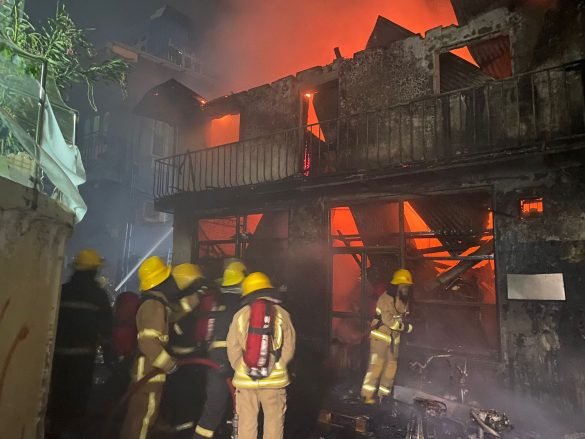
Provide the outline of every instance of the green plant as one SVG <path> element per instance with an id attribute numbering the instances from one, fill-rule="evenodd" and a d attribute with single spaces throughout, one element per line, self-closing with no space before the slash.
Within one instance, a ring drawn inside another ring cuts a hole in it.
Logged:
<path id="1" fill-rule="evenodd" d="M 80 28 L 72 19 L 64 6 L 59 6 L 54 17 L 48 19 L 46 23 L 38 29 L 31 23 L 28 16 L 22 9 L 22 0 L 16 0 L 4 18 L 4 37 L 10 41 L 18 48 L 32 55 L 45 59 L 48 64 L 50 73 L 61 90 L 68 88 L 75 84 L 86 83 L 88 100 L 93 109 L 97 110 L 93 93 L 94 85 L 98 83 L 113 84 L 118 84 L 124 94 L 125 92 L 127 71 L 129 66 L 125 61 L 115 58 L 97 62 L 96 50 L 86 37 L 86 32 L 92 30 Z"/>

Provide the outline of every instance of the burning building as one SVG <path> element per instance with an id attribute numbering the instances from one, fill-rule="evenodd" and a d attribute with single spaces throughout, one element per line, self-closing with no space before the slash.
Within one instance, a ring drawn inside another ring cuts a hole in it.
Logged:
<path id="1" fill-rule="evenodd" d="M 488 2 L 452 2 L 462 25 L 429 29 L 424 38 L 380 17 L 364 50 L 344 59 L 339 52 L 331 64 L 302 71 L 271 83 L 202 103 L 196 112 L 189 107 L 172 121 L 179 131 L 178 154 L 155 161 L 155 208 L 174 215 L 174 261 L 199 261 L 217 276 L 223 257 L 244 257 L 251 270 L 266 271 L 287 294 L 302 346 L 316 346 L 331 353 L 339 376 L 359 376 L 364 366 L 365 336 L 373 302 L 395 268 L 407 267 L 414 273 L 416 330 L 406 342 L 407 357 L 420 358 L 442 350 L 465 354 L 476 367 L 484 389 L 512 389 L 515 393 L 581 412 L 585 409 L 585 374 L 581 366 L 585 353 L 582 325 L 585 299 L 582 293 L 585 258 L 585 190 L 584 167 L 585 103 L 583 2 L 565 2 L 557 9 L 544 9 L 531 2 L 519 2 L 512 8 Z M 165 91 L 155 87 L 135 110 L 151 118 L 157 110 L 152 97 Z M 451 51 L 467 47 L 472 58 L 464 60 Z"/>

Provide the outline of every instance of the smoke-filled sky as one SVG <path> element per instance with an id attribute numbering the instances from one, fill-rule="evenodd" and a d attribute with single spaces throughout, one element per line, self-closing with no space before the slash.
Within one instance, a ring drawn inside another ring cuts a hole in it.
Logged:
<path id="1" fill-rule="evenodd" d="M 189 11 L 200 27 L 204 27 L 202 40 L 198 48 L 210 68 L 221 75 L 220 89 L 226 92 L 237 91 L 259 85 L 316 65 L 327 65 L 334 57 L 333 48 L 338 46 L 346 58 L 364 48 L 379 14 L 413 31 L 422 33 L 431 27 L 456 23 L 455 17 L 449 0 L 168 0 L 174 5 Z M 117 39 L 144 23 L 153 12 L 164 4 L 165 0 L 63 0 L 73 17 L 83 26 L 97 28 L 92 37 L 98 45 L 112 39 Z M 27 10 L 36 20 L 53 14 L 58 0 L 27 0 Z"/>
<path id="2" fill-rule="evenodd" d="M 379 14 L 413 31 L 422 33 L 429 28 L 457 23 L 449 0 L 233 0 L 234 6 L 230 12 L 219 16 L 219 20 L 208 34 L 204 44 L 206 59 L 210 60 L 215 70 L 222 72 L 228 89 L 236 91 L 258 85 L 316 65 L 326 65 L 334 59 L 333 47 L 339 46 L 345 58 L 364 48 Z"/>
<path id="3" fill-rule="evenodd" d="M 126 30 L 143 22 L 158 8 L 164 4 L 164 0 L 43 0 L 25 0 L 25 6 L 26 10 L 33 20 L 37 21 L 53 15 L 56 10 L 58 4 L 64 5 L 78 24 L 85 28 L 95 28 L 95 31 L 91 32 L 90 36 L 97 44 L 101 44 L 113 37 L 108 35 L 118 35 Z"/>

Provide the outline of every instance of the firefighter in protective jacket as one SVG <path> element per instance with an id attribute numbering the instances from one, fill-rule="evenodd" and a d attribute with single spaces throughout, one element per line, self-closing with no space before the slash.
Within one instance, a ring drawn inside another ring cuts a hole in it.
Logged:
<path id="1" fill-rule="evenodd" d="M 215 362 L 221 367 L 220 371 L 208 369 L 206 391 L 207 397 L 203 413 L 195 429 L 195 439 L 212 438 L 223 419 L 230 399 L 229 389 L 226 384 L 226 378 L 233 377 L 233 371 L 229 363 L 226 348 L 228 331 L 233 318 L 240 306 L 241 284 L 245 277 L 246 267 L 241 261 L 233 261 L 228 263 L 224 271 L 221 286 L 221 294 L 218 298 L 215 308 L 209 315 L 209 325 L 212 329 L 208 351 L 208 358 Z"/>
<path id="2" fill-rule="evenodd" d="M 162 410 L 161 416 L 165 419 L 169 431 L 175 439 L 192 439 L 192 432 L 203 395 L 198 390 L 202 388 L 204 375 L 199 367 L 195 365 L 185 365 L 167 378 L 161 404 Z M 169 328 L 169 338 L 168 351 L 176 360 L 184 360 L 202 356 L 201 347 L 196 337 L 196 328 L 201 301 L 196 309 L 190 311 L 183 306 L 172 322 Z M 195 294 L 199 299 L 208 293 L 208 288 L 206 280 L 199 266 L 189 263 L 176 265 L 172 270 L 172 276 L 179 290 L 179 302 Z"/>
<path id="3" fill-rule="evenodd" d="M 286 409 L 286 387 L 290 384 L 287 366 L 294 356 L 295 346 L 295 331 L 288 312 L 282 308 L 280 300 L 269 279 L 265 274 L 256 272 L 246 277 L 242 284 L 243 308 L 236 313 L 230 326 L 227 338 L 227 352 L 230 363 L 235 372 L 233 382 L 236 389 L 236 410 L 238 418 L 238 439 L 256 439 L 258 434 L 257 427 L 258 413 L 261 407 L 264 414 L 263 437 L 267 439 L 283 439 L 284 420 Z M 252 346 L 250 338 L 261 341 L 260 345 Z M 263 360 L 255 366 L 251 366 L 250 361 Z M 252 359 L 251 351 L 257 353 L 257 360 Z M 261 314 L 255 316 L 256 310 L 261 310 Z"/>
<path id="4" fill-rule="evenodd" d="M 136 316 L 138 345 L 138 354 L 133 366 L 132 377 L 133 381 L 137 382 L 150 373 L 155 373 L 146 383 L 131 396 L 121 433 L 121 439 L 146 439 L 158 415 L 161 395 L 166 376 L 176 371 L 177 367 L 175 359 L 167 352 L 166 347 L 169 337 L 169 325 L 173 317 L 174 312 L 172 306 L 174 301 L 178 302 L 178 289 L 171 275 L 171 267 L 166 265 L 158 256 L 152 256 L 145 260 L 139 268 L 138 273 L 142 295 L 142 303 L 139 308 Z M 191 296 L 180 299 L 181 313 L 190 312 L 197 304 L 197 296 Z"/>
<path id="5" fill-rule="evenodd" d="M 380 400 L 391 394 L 397 369 L 401 333 L 405 331 L 409 334 L 412 330 L 412 325 L 403 321 L 408 309 L 408 302 L 410 289 L 413 284 L 412 275 L 408 270 L 400 269 L 395 272 L 391 281 L 392 286 L 378 299 L 375 316 L 371 324 L 370 341 L 370 351 L 369 366 L 363 382 L 361 393 L 364 403 L 373 404 L 377 395 Z"/>

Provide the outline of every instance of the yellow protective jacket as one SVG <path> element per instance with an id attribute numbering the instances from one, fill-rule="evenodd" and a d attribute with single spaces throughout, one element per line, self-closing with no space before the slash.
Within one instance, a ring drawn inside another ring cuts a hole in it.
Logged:
<path id="1" fill-rule="evenodd" d="M 138 354 L 133 369 L 133 380 L 138 381 L 155 369 L 159 369 L 163 372 L 152 377 L 149 382 L 165 382 L 166 374 L 176 366 L 176 362 L 165 349 L 169 339 L 169 323 L 175 321 L 196 307 L 198 300 L 198 296 L 188 296 L 180 302 L 181 310 L 173 310 L 163 293 L 151 290 L 147 292 L 151 299 L 145 300 L 140 306 L 136 315 Z"/>
<path id="2" fill-rule="evenodd" d="M 294 355 L 296 339 L 296 334 L 289 313 L 280 306 L 275 303 L 275 314 L 273 342 L 270 364 L 271 371 L 268 377 L 257 380 L 250 378 L 247 373 L 248 369 L 243 359 L 251 310 L 250 306 L 245 306 L 235 314 L 229 329 L 227 337 L 227 351 L 229 362 L 234 370 L 233 385 L 240 389 L 259 389 L 266 388 L 277 389 L 287 387 L 290 383 L 287 367 Z M 280 351 L 280 357 L 277 362 L 274 353 Z"/>
<path id="3" fill-rule="evenodd" d="M 372 330 L 369 337 L 385 342 L 389 345 L 394 341 L 397 345 L 400 340 L 400 334 L 405 328 L 403 321 L 404 316 L 408 310 L 408 305 L 398 298 L 393 297 L 384 292 L 377 301 L 376 310 L 376 316 L 372 322 Z"/>

